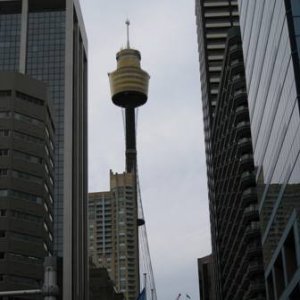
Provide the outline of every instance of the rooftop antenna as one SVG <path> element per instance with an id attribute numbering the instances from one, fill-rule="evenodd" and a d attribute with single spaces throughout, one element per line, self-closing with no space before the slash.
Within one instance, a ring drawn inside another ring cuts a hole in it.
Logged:
<path id="1" fill-rule="evenodd" d="M 130 21 L 128 18 L 125 23 L 127 26 L 127 49 L 131 48 L 130 47 L 129 34 L 129 32 Z"/>

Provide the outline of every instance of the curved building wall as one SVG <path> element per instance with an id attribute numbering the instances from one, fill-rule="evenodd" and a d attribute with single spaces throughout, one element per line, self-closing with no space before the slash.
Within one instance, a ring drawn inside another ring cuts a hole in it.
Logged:
<path id="1" fill-rule="evenodd" d="M 36 289 L 41 287 L 43 279 L 43 264 L 45 256 L 53 255 L 53 223 L 54 163 L 54 128 L 52 118 L 47 100 L 48 96 L 46 85 L 23 75 L 15 73 L 0 73 L 0 200 L 0 290 Z"/>

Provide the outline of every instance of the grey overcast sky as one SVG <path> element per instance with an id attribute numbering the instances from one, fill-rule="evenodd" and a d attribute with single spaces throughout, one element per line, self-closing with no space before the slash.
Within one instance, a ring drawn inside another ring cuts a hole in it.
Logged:
<path id="1" fill-rule="evenodd" d="M 109 170 L 122 173 L 125 167 L 124 148 L 124 129 L 121 109 L 113 105 L 110 99 L 110 93 L 107 73 L 116 68 L 115 54 L 126 42 L 126 32 L 125 21 L 128 17 L 131 22 L 130 31 L 132 48 L 140 49 L 142 56 L 142 67 L 151 75 L 148 103 L 139 109 L 138 114 L 137 140 L 139 173 L 145 217 L 158 297 L 159 300 L 175 300 L 178 293 L 190 295 L 192 299 L 199 299 L 199 293 L 197 269 L 197 258 L 209 254 L 211 250 L 208 206 L 200 82 L 194 7 L 194 0 L 81 0 L 89 42 L 89 192 L 109 190 Z"/>

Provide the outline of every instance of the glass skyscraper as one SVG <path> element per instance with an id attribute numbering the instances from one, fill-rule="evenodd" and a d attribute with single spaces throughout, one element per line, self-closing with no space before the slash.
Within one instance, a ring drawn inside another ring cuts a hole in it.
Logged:
<path id="1" fill-rule="evenodd" d="M 48 84 L 51 102 L 54 108 L 55 134 L 55 163 L 54 218 L 54 244 L 55 254 L 64 258 L 63 263 L 63 295 L 64 299 L 87 299 L 87 165 L 87 40 L 80 8 L 79 0 L 6 0 L 0 2 L 0 71 L 15 71 L 27 74 Z"/>
<path id="2" fill-rule="evenodd" d="M 299 67 L 300 33 L 300 0 L 239 0 L 240 20 L 249 104 L 250 117 L 259 203 L 260 223 L 261 228 L 264 262 L 264 272 L 269 300 L 276 299 L 300 299 L 300 226 L 299 210 L 300 206 L 300 117 L 299 113 L 300 77 Z"/>

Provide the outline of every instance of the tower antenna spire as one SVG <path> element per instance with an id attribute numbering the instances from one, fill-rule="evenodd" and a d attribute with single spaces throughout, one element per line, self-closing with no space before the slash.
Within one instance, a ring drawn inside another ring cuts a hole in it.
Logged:
<path id="1" fill-rule="evenodd" d="M 127 26 L 127 47 L 129 50 L 130 46 L 129 31 L 130 22 L 129 18 L 128 20 L 127 18 L 125 23 Z"/>

